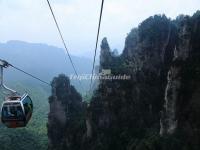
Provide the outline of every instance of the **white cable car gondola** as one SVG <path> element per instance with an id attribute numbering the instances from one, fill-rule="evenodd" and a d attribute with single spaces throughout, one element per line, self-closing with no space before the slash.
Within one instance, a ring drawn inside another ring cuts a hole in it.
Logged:
<path id="1" fill-rule="evenodd" d="M 27 93 L 22 96 L 18 96 L 17 92 L 5 86 L 3 82 L 3 68 L 7 68 L 9 65 L 6 61 L 0 60 L 1 76 L 1 84 L 0 86 L 4 89 L 12 93 L 11 94 L 11 95 L 7 97 L 5 97 L 5 99 L 2 105 L 1 112 L 1 119 L 2 123 L 6 125 L 8 128 L 12 128 L 25 127 L 29 121 L 32 115 L 33 109 L 33 104 L 31 99 L 28 95 Z"/>

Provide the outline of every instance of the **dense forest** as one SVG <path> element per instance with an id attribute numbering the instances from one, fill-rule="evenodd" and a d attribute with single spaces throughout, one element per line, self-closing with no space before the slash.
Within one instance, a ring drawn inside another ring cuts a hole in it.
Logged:
<path id="1" fill-rule="evenodd" d="M 163 15 L 157 15 L 150 17 L 141 23 L 138 28 L 133 28 L 126 38 L 124 51 L 118 56 L 114 55 L 105 37 L 101 44 L 100 69 L 111 69 L 113 75 L 132 75 L 130 80 L 100 80 L 98 86 L 93 95 L 89 104 L 82 102 L 78 93 L 70 84 L 68 77 L 61 75 L 53 80 L 52 96 L 49 98 L 50 108 L 48 123 L 49 150 L 149 150 L 200 150 L 200 108 L 199 98 L 200 85 L 200 42 L 200 12 L 198 11 L 192 16 L 178 16 L 176 20 L 172 20 Z"/>

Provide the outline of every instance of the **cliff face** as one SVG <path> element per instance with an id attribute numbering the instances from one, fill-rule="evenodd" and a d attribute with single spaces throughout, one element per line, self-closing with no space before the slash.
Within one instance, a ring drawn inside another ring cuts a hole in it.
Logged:
<path id="1" fill-rule="evenodd" d="M 174 50 L 174 56 L 171 67 L 170 68 L 168 73 L 167 84 L 165 92 L 165 103 L 164 116 L 162 120 L 161 121 L 161 134 L 168 133 L 174 133 L 174 132 L 177 127 L 177 121 L 176 113 L 177 103 L 179 99 L 179 95 L 185 94 L 181 92 L 181 87 L 185 86 L 182 81 L 182 79 L 184 75 L 182 72 L 184 67 L 187 63 L 189 58 L 189 55 L 193 53 L 191 42 L 193 32 L 191 29 L 194 29 L 193 24 L 193 22 L 191 22 L 191 18 L 187 17 L 184 17 L 179 23 L 178 31 L 179 30 L 177 37 L 179 37 L 178 38 L 175 49 Z M 196 31 L 194 31 L 194 32 L 198 32 Z"/>
<path id="2" fill-rule="evenodd" d="M 69 80 L 66 76 L 62 75 L 59 75 L 61 76 L 55 78 L 52 82 L 52 96 L 49 97 L 50 108 L 50 112 L 48 116 L 48 125 L 47 123 L 48 130 L 49 146 L 48 150 L 68 150 L 66 149 L 72 150 L 70 149 L 76 150 L 80 149 L 80 142 L 85 131 L 84 120 L 83 121 L 84 109 L 84 105 L 83 105 L 81 96 L 77 92 L 74 87 L 70 85 L 70 81 Z"/>
<path id="3" fill-rule="evenodd" d="M 93 125 L 93 140 L 97 142 L 94 149 L 147 149 L 199 149 L 200 142 L 199 125 L 200 109 L 199 100 L 199 90 L 200 46 L 199 40 L 200 34 L 200 13 L 198 12 L 192 16 L 179 16 L 176 20 L 172 21 L 164 16 L 157 16 L 151 17 L 141 23 L 139 27 L 132 30 L 126 39 L 125 48 L 121 56 L 116 57 L 112 57 L 110 48 L 106 38 L 102 41 L 100 63 L 102 69 L 111 69 L 113 75 L 127 74 L 131 76 L 131 80 L 123 81 L 110 81 L 104 80 L 100 81 L 99 88 L 94 95 L 90 106 Z"/>
<path id="4" fill-rule="evenodd" d="M 100 68 L 100 72 L 105 69 L 111 69 L 111 75 L 129 75 L 132 77 L 128 80 L 100 80 L 98 88 L 94 93 L 90 104 L 85 113 L 84 120 L 81 125 L 83 128 L 76 132 L 79 136 L 80 140 L 76 143 L 80 149 L 99 150 L 109 150 L 113 149 L 118 150 L 175 150 L 198 150 L 200 147 L 200 83 L 200 12 L 196 12 L 192 17 L 186 16 L 180 16 L 175 20 L 172 21 L 164 16 L 155 16 L 147 19 L 129 33 L 126 39 L 125 48 L 121 55 L 113 55 L 106 38 L 104 38 L 101 45 Z M 66 110 L 65 105 L 61 107 L 59 102 L 51 102 L 52 107 L 51 112 L 55 118 L 55 123 L 59 122 L 64 125 L 64 130 L 66 130 L 66 125 L 67 119 L 62 110 Z M 54 130 L 54 132 L 60 132 L 61 138 L 66 141 L 66 139 L 71 146 L 75 140 L 68 140 L 67 134 L 64 139 L 61 133 L 63 133 L 61 125 L 60 130 Z M 60 94 L 65 95 L 63 90 Z M 61 91 L 63 89 L 58 86 Z M 69 99 L 67 95 L 65 99 Z"/>
<path id="5" fill-rule="evenodd" d="M 93 98 L 91 105 L 92 119 L 95 125 L 93 128 L 95 133 L 96 141 L 100 142 L 103 145 L 99 145 L 94 149 L 101 149 L 102 146 L 106 149 L 123 149 L 128 148 L 129 144 L 132 145 L 132 141 L 136 141 L 142 137 L 151 129 L 155 130 L 155 132 L 159 132 L 160 113 L 163 108 L 164 102 L 165 88 L 167 84 L 167 73 L 170 67 L 170 63 L 173 58 L 173 53 L 176 43 L 176 27 L 171 21 L 164 16 L 154 16 L 146 20 L 140 25 L 138 29 L 133 29 L 126 39 L 125 49 L 121 56 L 115 57 L 111 57 L 111 52 L 106 39 L 102 40 L 101 51 L 101 55 L 100 64 L 102 69 L 111 69 L 113 75 L 131 75 L 131 80 L 115 80 L 111 81 L 107 80 L 102 80 L 100 83 L 99 88 Z"/>

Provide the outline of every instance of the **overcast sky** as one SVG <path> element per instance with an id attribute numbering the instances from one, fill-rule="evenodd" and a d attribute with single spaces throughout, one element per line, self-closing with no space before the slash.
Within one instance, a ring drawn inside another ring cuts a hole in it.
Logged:
<path id="1" fill-rule="evenodd" d="M 133 27 L 137 27 L 139 23 L 148 17 L 157 14 L 161 14 L 165 13 L 168 17 L 173 18 L 180 14 L 185 14 L 192 15 L 196 10 L 200 9 L 200 0 L 105 0 L 105 10 L 104 8 L 102 23 L 100 37 L 100 41 L 103 37 L 107 37 L 110 45 L 112 49 L 116 48 L 121 51 L 124 46 L 125 37 Z M 46 0 L 0 0 L 0 42 L 5 42 L 11 40 L 19 40 L 37 43 L 45 43 L 63 48 L 59 36 L 48 7 Z M 85 56 L 92 56 L 94 51 L 98 20 L 100 8 L 101 0 L 50 0 L 56 16 L 71 54 Z"/>

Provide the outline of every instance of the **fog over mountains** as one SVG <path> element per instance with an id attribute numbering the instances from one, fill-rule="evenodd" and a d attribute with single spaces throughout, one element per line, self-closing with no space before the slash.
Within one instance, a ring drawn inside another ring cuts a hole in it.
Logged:
<path id="1" fill-rule="evenodd" d="M 74 71 L 67 56 L 65 53 L 64 49 L 59 48 L 52 46 L 44 44 L 34 43 L 29 43 L 21 41 L 9 41 L 6 43 L 0 43 L 0 59 L 3 59 L 16 66 L 48 82 L 50 82 L 54 76 L 55 76 L 62 73 L 69 75 L 74 74 Z M 71 56 L 74 63 L 79 74 L 89 73 L 91 72 L 92 64 L 92 60 L 86 58 L 74 56 Z M 39 82 L 27 76 L 22 73 L 12 69 L 13 68 L 9 68 L 5 70 L 5 79 L 9 81 L 20 81 Z M 74 82 L 75 84 L 76 86 L 76 82 Z"/>

